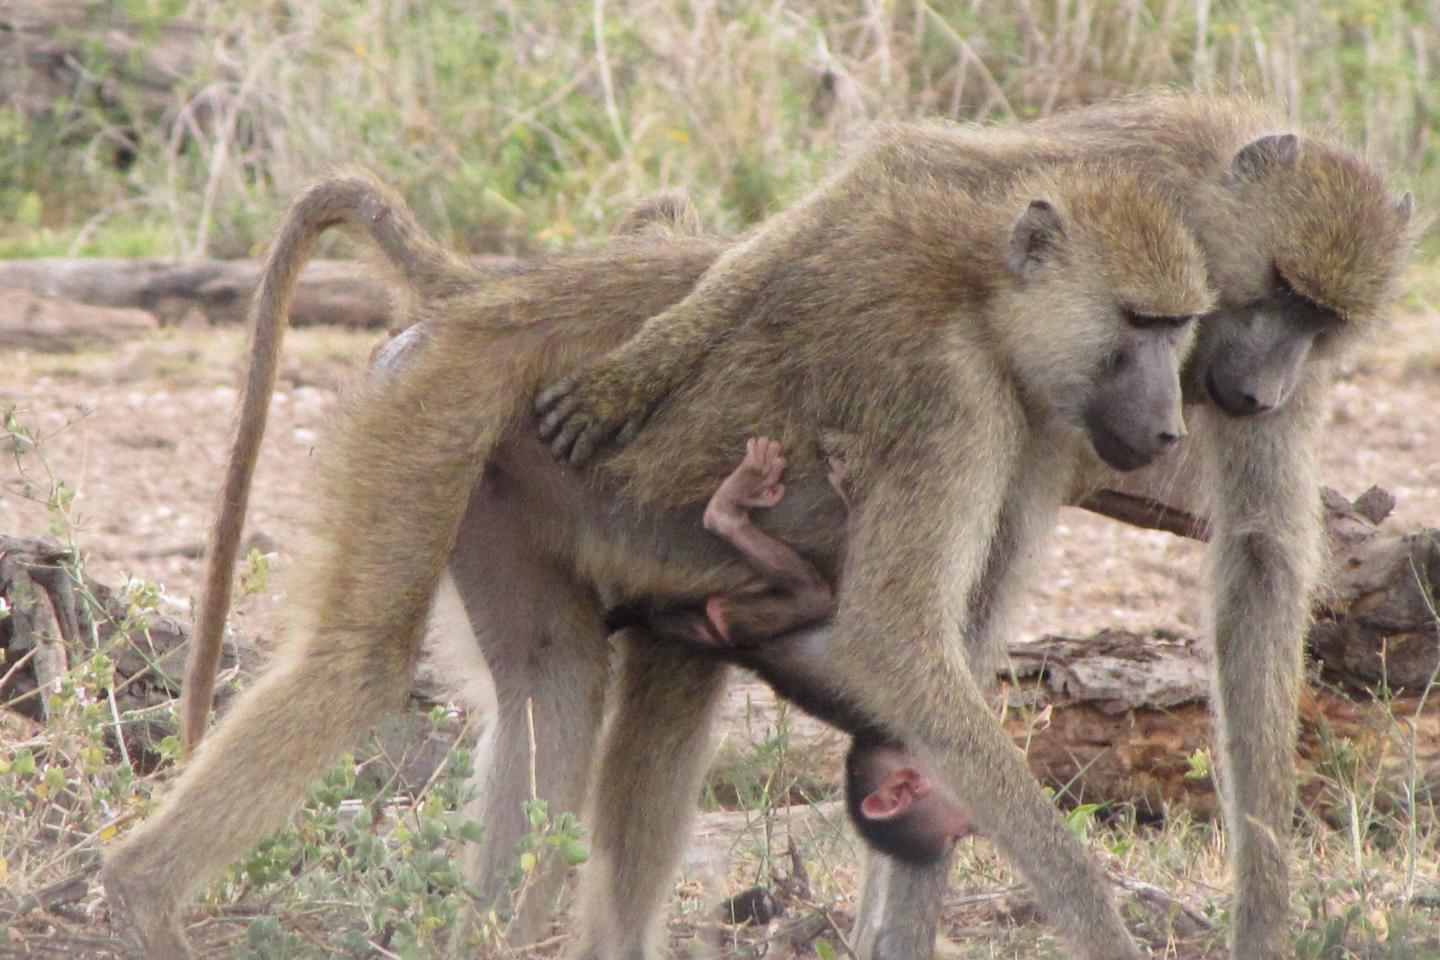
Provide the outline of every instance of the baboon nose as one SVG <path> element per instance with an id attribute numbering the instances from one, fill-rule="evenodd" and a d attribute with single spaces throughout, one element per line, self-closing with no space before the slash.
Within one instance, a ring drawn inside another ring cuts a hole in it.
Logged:
<path id="1" fill-rule="evenodd" d="M 1253 393 L 1245 393 L 1242 397 L 1242 402 L 1246 412 L 1255 413 L 1262 413 L 1274 409 L 1275 404 L 1261 399 Z"/>
<path id="2" fill-rule="evenodd" d="M 1176 432 L 1167 430 L 1160 432 L 1157 436 L 1158 441 L 1162 447 L 1167 447 L 1174 444 L 1184 437 L 1184 432 Z"/>

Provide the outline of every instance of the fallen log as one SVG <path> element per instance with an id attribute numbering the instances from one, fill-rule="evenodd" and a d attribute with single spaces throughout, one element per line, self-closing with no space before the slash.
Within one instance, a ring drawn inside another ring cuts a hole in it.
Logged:
<path id="1" fill-rule="evenodd" d="M 199 317 L 212 324 L 243 323 L 262 268 L 261 261 L 86 259 L 45 258 L 0 262 L 0 290 L 27 290 L 42 296 L 98 306 L 138 308 L 154 315 L 162 325 L 172 325 Z M 387 286 L 367 278 L 364 264 L 354 261 L 312 261 L 302 272 L 290 321 L 297 326 L 325 324 L 362 328 L 386 328 L 394 320 Z"/>
<path id="2" fill-rule="evenodd" d="M 27 260 L 0 261 L 0 299 L 9 291 L 29 291 L 35 295 L 97 306 L 135 308 L 151 313 L 165 326 L 199 318 L 213 325 L 244 323 L 264 262 L 257 260 L 152 260 L 112 258 L 39 258 Z M 376 270 L 360 260 L 315 260 L 302 269 L 290 316 L 293 326 L 330 325 L 362 329 L 387 329 L 397 324 L 390 285 L 375 279 Z M 514 268 L 516 261 L 500 257 L 475 257 L 477 266 L 499 273 Z"/>
<path id="3" fill-rule="evenodd" d="M 1329 487 L 1320 489 L 1329 561 L 1314 602 L 1315 622 L 1306 640 L 1309 651 L 1331 680 L 1361 687 L 1416 693 L 1434 681 L 1440 666 L 1440 624 L 1434 597 L 1440 588 L 1440 531 L 1428 528 L 1401 534 L 1382 526 L 1396 504 L 1392 494 L 1373 486 L 1351 502 Z M 1134 525 L 1203 541 L 1208 537 L 1207 519 L 1138 494 L 1102 489 L 1084 497 L 1077 506 Z"/>
<path id="4" fill-rule="evenodd" d="M 1375 792 L 1377 806 L 1440 801 L 1440 626 L 1433 599 L 1440 590 L 1440 530 L 1425 529 L 1401 533 L 1383 526 L 1395 502 L 1387 492 L 1372 487 L 1352 503 L 1329 488 L 1321 491 L 1330 562 L 1315 601 L 1315 620 L 1307 636 L 1307 650 L 1321 682 L 1307 687 L 1302 701 L 1299 764 L 1302 802 L 1325 815 L 1339 816 L 1357 779 Z M 1147 636 L 1108 631 L 1082 640 L 1048 637 L 1034 645 L 1012 645 L 1006 724 L 1027 753 L 1036 776 L 1075 802 L 1119 802 L 1133 805 L 1142 816 L 1160 816 L 1178 806 L 1207 819 L 1218 812 L 1213 777 L 1213 733 L 1208 702 L 1209 652 L 1194 639 L 1168 633 Z M 1131 523 L 1204 539 L 1205 519 L 1132 494 L 1103 491 L 1081 505 Z"/>
<path id="5" fill-rule="evenodd" d="M 1210 653 L 1196 639 L 1165 633 L 1147 635 L 1107 631 L 1086 639 L 1047 637 L 1037 643 L 1011 646 L 1011 672 L 1001 680 L 1005 723 L 1039 780 L 1056 791 L 1067 806 L 1083 803 L 1120 804 L 1132 806 L 1140 819 L 1163 819 L 1180 808 L 1203 820 L 1218 816 L 1213 728 L 1208 702 Z M 1423 689 L 1407 696 L 1351 696 L 1333 687 L 1311 684 L 1302 695 L 1300 744 L 1296 760 L 1302 804 L 1328 818 L 1341 819 L 1349 807 L 1349 790 L 1373 798 L 1376 810 L 1403 809 L 1410 804 L 1435 806 L 1440 797 L 1440 689 L 1427 698 Z"/>

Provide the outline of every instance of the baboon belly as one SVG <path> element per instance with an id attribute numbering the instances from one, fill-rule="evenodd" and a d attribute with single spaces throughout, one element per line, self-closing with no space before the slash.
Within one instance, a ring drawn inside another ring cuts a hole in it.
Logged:
<path id="1" fill-rule="evenodd" d="M 591 585 L 608 598 L 660 598 L 677 601 L 700 600 L 715 593 L 733 590 L 754 578 L 754 572 L 731 547 L 702 527 L 703 502 L 675 509 L 656 509 L 637 504 L 589 475 L 557 462 L 541 444 L 529 420 L 519 425 L 499 447 L 473 497 L 462 537 L 520 536 L 525 542 L 521 549 L 537 553 Z M 834 497 L 827 485 L 802 482 L 787 487 L 787 499 L 763 517 L 778 535 L 806 545 L 823 542 L 832 549 L 822 550 L 822 566 L 833 570 L 834 529 L 843 529 L 843 513 L 824 509 L 824 499 Z M 817 513 L 828 519 L 835 514 L 829 530 L 816 521 Z"/>
<path id="2" fill-rule="evenodd" d="M 466 530 L 485 537 L 487 529 L 519 531 L 526 541 L 523 549 L 536 552 L 606 594 L 626 597 L 649 596 L 699 599 L 718 591 L 733 589 L 754 574 L 727 546 L 702 528 L 703 504 L 672 510 L 644 510 L 582 473 L 556 461 L 540 443 L 530 422 L 519 426 L 498 449 L 472 499 Z"/>

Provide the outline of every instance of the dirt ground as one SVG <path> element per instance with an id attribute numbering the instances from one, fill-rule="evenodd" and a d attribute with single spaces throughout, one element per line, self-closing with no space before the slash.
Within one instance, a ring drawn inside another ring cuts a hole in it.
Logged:
<path id="1" fill-rule="evenodd" d="M 243 332 L 235 329 L 167 329 L 144 335 L 111 350 L 70 354 L 14 352 L 0 358 L 0 411 L 13 409 L 15 421 L 41 437 L 38 453 L 0 459 L 0 532 L 23 536 L 46 534 L 52 519 L 44 505 L 22 494 L 28 480 L 42 501 L 51 476 L 75 492 L 69 515 L 92 577 L 116 585 L 129 578 L 155 582 L 187 617 L 228 434 L 244 346 Z M 1440 334 L 1428 309 L 1402 316 L 1392 337 L 1379 344 L 1338 383 L 1324 460 L 1324 481 L 1352 498 L 1374 483 L 1389 489 L 1399 501 L 1392 522 L 1407 527 L 1440 525 Z M 1023 636 L 1084 635 L 1105 627 L 1199 631 L 1200 545 L 1157 532 L 1134 529 L 1068 508 L 1048 547 L 1020 627 Z M 307 463 L 338 393 L 361 372 L 377 335 L 322 329 L 291 332 L 252 499 L 248 532 L 276 554 L 274 587 L 280 588 L 304 504 Z M 769 693 L 753 683 L 735 682 L 724 735 L 748 739 L 752 705 L 769 703 Z M 231 620 L 240 630 L 266 637 L 275 629 L 278 592 L 246 599 Z M 962 910 L 952 925 L 964 926 L 973 915 Z"/>

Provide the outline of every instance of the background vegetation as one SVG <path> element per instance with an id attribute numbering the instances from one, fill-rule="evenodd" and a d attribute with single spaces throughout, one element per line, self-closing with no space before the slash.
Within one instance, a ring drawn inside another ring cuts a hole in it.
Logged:
<path id="1" fill-rule="evenodd" d="M 1440 0 L 672 0 L 500 0 L 117 0 L 87 4 L 66 29 L 78 43 L 76 81 L 41 105 L 22 95 L 25 74 L 16 72 L 0 122 L 0 254 L 247 255 L 264 245 L 279 212 L 304 182 L 343 162 L 368 164 L 405 191 L 425 222 L 475 252 L 529 252 L 593 235 L 635 197 L 669 184 L 692 188 L 709 225 L 730 231 L 755 221 L 810 185 L 829 158 L 877 117 L 927 115 L 998 121 L 1031 116 L 1153 85 L 1248 90 L 1276 98 L 1298 121 L 1333 129 L 1382 161 L 1423 203 L 1440 194 L 1433 135 L 1440 99 Z M 178 77 L 137 76 L 148 54 L 164 50 Z"/>

